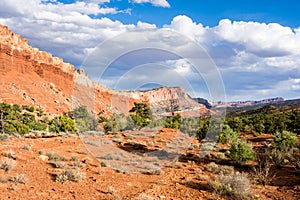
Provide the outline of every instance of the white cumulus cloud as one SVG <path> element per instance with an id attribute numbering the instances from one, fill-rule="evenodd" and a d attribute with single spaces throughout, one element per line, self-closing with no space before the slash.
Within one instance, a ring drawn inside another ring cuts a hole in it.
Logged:
<path id="1" fill-rule="evenodd" d="M 170 5 L 167 0 L 132 0 L 133 3 L 141 4 L 144 3 L 149 3 L 153 5 L 153 6 L 162 7 L 170 7 Z"/>

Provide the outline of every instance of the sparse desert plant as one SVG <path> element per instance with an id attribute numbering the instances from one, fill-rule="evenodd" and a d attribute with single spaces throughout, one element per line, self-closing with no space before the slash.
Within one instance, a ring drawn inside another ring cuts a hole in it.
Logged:
<path id="1" fill-rule="evenodd" d="M 0 169 L 3 169 L 5 172 L 6 173 L 10 170 L 14 168 L 16 166 L 16 162 L 13 160 L 12 159 L 4 158 L 0 163 Z"/>
<path id="2" fill-rule="evenodd" d="M 252 176 L 255 182 L 258 184 L 264 185 L 264 186 L 268 184 L 274 179 L 275 175 L 271 170 L 271 166 L 270 164 L 263 166 L 260 164 L 259 163 L 258 167 L 254 167 L 253 170 Z"/>
<path id="3" fill-rule="evenodd" d="M 8 158 L 12 158 L 12 160 L 15 156 L 15 152 L 13 150 L 9 150 L 5 152 L 4 151 L 3 155 Z"/>
<path id="4" fill-rule="evenodd" d="M 50 127 L 49 125 L 49 130 L 52 132 L 60 133 L 61 132 L 76 133 L 77 131 L 74 120 L 68 117 L 64 116 L 57 116 L 49 122 Z"/>
<path id="5" fill-rule="evenodd" d="M 221 174 L 217 175 L 216 175 L 214 180 L 210 181 L 209 180 L 209 184 L 213 190 L 216 195 L 223 196 L 227 196 L 231 197 L 235 199 L 250 199 L 252 195 L 251 195 L 249 191 L 250 189 L 250 182 L 245 173 L 235 172 L 232 173 L 228 175 Z"/>
<path id="6" fill-rule="evenodd" d="M 0 141 L 5 141 L 9 139 L 9 135 L 5 134 L 0 134 Z"/>
<path id="7" fill-rule="evenodd" d="M 295 164 L 295 168 L 298 173 L 300 173 L 300 159 L 298 159 Z"/>
<path id="8" fill-rule="evenodd" d="M 107 167 L 107 163 L 103 161 L 101 161 L 100 166 L 103 167 Z"/>
<path id="9" fill-rule="evenodd" d="M 72 163 L 72 166 L 76 168 L 76 167 L 80 167 L 79 168 L 86 166 L 85 165 L 83 162 L 76 160 Z"/>
<path id="10" fill-rule="evenodd" d="M 68 169 L 69 170 L 66 170 L 60 174 L 56 176 L 56 181 L 59 182 L 63 183 L 67 181 L 78 182 L 85 179 L 86 177 L 85 173 L 84 173 L 80 171 L 76 171 Z"/>
<path id="11" fill-rule="evenodd" d="M 246 142 L 247 141 L 239 140 L 235 142 L 234 142 L 230 148 L 229 150 L 230 152 L 230 157 L 235 161 L 236 161 L 241 164 L 247 161 L 252 160 L 255 158 L 255 153 L 251 144 Z"/>
<path id="12" fill-rule="evenodd" d="M 24 174 L 18 174 L 15 176 L 10 178 L 9 181 L 10 181 L 16 184 L 18 183 L 25 184 L 27 181 L 27 179 L 26 179 Z"/>
<path id="13" fill-rule="evenodd" d="M 228 142 L 236 142 L 238 139 L 238 134 L 239 136 L 238 132 L 236 132 L 231 129 L 229 125 L 224 125 L 220 134 L 219 138 L 219 142 L 223 144 L 227 143 Z"/>
<path id="14" fill-rule="evenodd" d="M 72 156 L 71 159 L 71 161 L 76 161 L 78 159 L 77 156 Z"/>
<path id="15" fill-rule="evenodd" d="M 288 162 L 289 164 L 289 160 L 292 156 L 292 150 L 288 151 L 282 151 L 279 149 L 275 149 L 277 148 L 273 149 L 269 152 L 270 156 L 275 165 L 280 168 L 281 167 L 287 164 Z"/>
<path id="16" fill-rule="evenodd" d="M 22 146 L 21 148 L 25 150 L 30 151 L 31 147 L 29 146 Z"/>
<path id="17" fill-rule="evenodd" d="M 39 150 L 38 153 L 38 154 L 43 155 L 44 153 L 44 151 L 43 150 Z"/>
<path id="18" fill-rule="evenodd" d="M 212 162 L 208 164 L 205 167 L 206 170 L 215 174 L 221 174 L 225 175 L 232 174 L 234 171 L 234 167 L 230 166 L 225 166 L 227 165 L 223 166 L 217 165 L 216 163 Z"/>
<path id="19" fill-rule="evenodd" d="M 209 164 L 205 165 L 205 168 L 206 170 L 215 174 L 218 174 L 220 171 L 220 166 L 218 165 L 214 162 L 210 162 Z"/>
<path id="20" fill-rule="evenodd" d="M 61 157 L 58 153 L 54 152 L 48 152 L 47 154 L 46 152 L 46 157 L 47 155 L 49 160 L 54 160 L 55 161 L 60 159 Z"/>
<path id="21" fill-rule="evenodd" d="M 254 181 L 258 184 L 266 185 L 270 183 L 275 177 L 275 174 L 273 170 L 272 169 L 272 165 L 270 157 L 265 153 L 260 153 L 262 154 L 258 154 L 257 157 L 258 166 L 253 168 L 252 177 Z"/>
<path id="22" fill-rule="evenodd" d="M 297 135 L 294 133 L 287 131 L 284 131 L 280 132 L 276 132 L 274 136 L 274 138 L 275 148 L 281 151 L 289 151 L 293 149 L 297 143 Z"/>
<path id="23" fill-rule="evenodd" d="M 7 183 L 8 181 L 6 178 L 2 177 L 0 177 L 0 183 Z"/>
<path id="24" fill-rule="evenodd" d="M 145 173 L 143 174 L 154 175 L 161 175 L 163 174 L 163 170 L 161 168 L 154 166 L 146 166 L 146 171 L 142 173 Z"/>
<path id="25" fill-rule="evenodd" d="M 65 168 L 66 167 L 66 163 L 62 161 L 52 161 L 48 163 L 52 165 L 56 168 Z"/>
<path id="26" fill-rule="evenodd" d="M 97 141 L 85 141 L 85 143 L 90 145 L 95 146 L 97 147 L 101 145 L 101 142 Z"/>

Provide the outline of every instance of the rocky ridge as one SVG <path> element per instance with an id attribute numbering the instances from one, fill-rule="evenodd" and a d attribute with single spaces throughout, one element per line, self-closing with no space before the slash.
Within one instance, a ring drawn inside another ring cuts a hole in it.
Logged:
<path id="1" fill-rule="evenodd" d="M 173 88 L 164 87 L 148 91 L 117 91 L 111 90 L 91 81 L 84 72 L 83 70 L 76 70 L 72 64 L 66 63 L 61 59 L 39 49 L 31 47 L 26 39 L 24 39 L 19 35 L 14 33 L 6 26 L 0 25 L 0 101 L 25 105 L 31 105 L 42 109 L 48 113 L 55 114 L 69 111 L 80 105 L 87 105 L 90 109 L 96 113 L 102 111 L 107 115 L 114 113 L 127 113 L 132 106 L 134 102 L 143 102 L 149 104 L 156 114 L 169 115 L 171 111 L 188 115 L 198 115 L 202 113 L 207 113 L 208 111 L 203 105 L 199 104 L 187 95 L 182 88 L 177 87 Z"/>

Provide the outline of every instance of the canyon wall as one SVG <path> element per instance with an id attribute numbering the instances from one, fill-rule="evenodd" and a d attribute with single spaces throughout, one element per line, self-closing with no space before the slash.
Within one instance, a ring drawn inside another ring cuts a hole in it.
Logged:
<path id="1" fill-rule="evenodd" d="M 7 26 L 0 26 L 0 101 L 3 102 L 25 105 L 31 105 L 41 109 L 48 113 L 55 114 L 71 111 L 76 107 L 80 105 L 85 105 L 96 114 L 101 111 L 106 115 L 113 113 L 127 113 L 131 109 L 135 102 L 144 102 L 151 106 L 154 113 L 162 115 L 169 115 L 173 112 L 192 115 L 199 115 L 199 113 L 206 113 L 207 109 L 203 105 L 199 104 L 187 95 L 182 88 L 177 87 L 173 88 L 164 87 L 152 90 L 144 91 L 115 91 L 111 90 L 91 81 L 84 72 L 83 70 L 75 70 L 73 65 L 64 62 L 61 58 L 55 57 L 48 53 L 44 52 L 32 47 L 28 44 L 27 40 L 9 30 Z"/>

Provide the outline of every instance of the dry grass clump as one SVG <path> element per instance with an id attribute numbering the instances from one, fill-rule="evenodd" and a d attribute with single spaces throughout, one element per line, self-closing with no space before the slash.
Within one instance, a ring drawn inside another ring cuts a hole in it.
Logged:
<path id="1" fill-rule="evenodd" d="M 205 170 L 209 171 L 210 172 L 215 174 L 219 174 L 221 173 L 226 175 L 230 174 L 234 172 L 234 167 L 225 165 L 223 166 L 217 165 L 216 163 L 212 162 L 211 162 L 205 166 Z"/>
<path id="2" fill-rule="evenodd" d="M 253 173 L 251 174 L 254 181 L 258 184 L 264 185 L 264 186 L 268 184 L 274 179 L 276 174 L 275 173 L 273 169 L 272 164 L 270 158 L 267 154 L 258 154 L 257 156 L 258 166 L 253 168 Z"/>
<path id="3" fill-rule="evenodd" d="M 9 150 L 5 152 L 4 151 L 3 155 L 8 158 L 15 159 L 15 152 L 13 150 Z"/>
<path id="4" fill-rule="evenodd" d="M 26 179 L 24 174 L 18 174 L 15 176 L 10 178 L 9 181 L 10 181 L 17 184 L 18 183 L 25 184 L 27 181 L 27 179 Z"/>
<path id="5" fill-rule="evenodd" d="M 216 195 L 221 196 L 227 196 L 231 197 L 235 199 L 251 199 L 252 197 L 251 193 L 249 192 L 250 188 L 250 182 L 245 173 L 235 172 L 232 173 L 228 175 L 221 174 L 217 175 L 216 175 L 214 180 L 208 182 Z"/>
<path id="6" fill-rule="evenodd" d="M 12 169 L 16 166 L 16 162 L 14 160 L 6 158 L 5 158 L 1 160 L 0 165 L 0 169 L 3 169 L 5 172 L 6 173 Z"/>
<path id="7" fill-rule="evenodd" d="M 83 172 L 73 170 L 67 169 L 69 170 L 66 170 L 60 174 L 56 176 L 56 181 L 59 182 L 63 183 L 67 181 L 78 182 L 85 179 L 86 177 L 85 173 Z"/>
<path id="8" fill-rule="evenodd" d="M 64 168 L 68 165 L 64 162 L 62 161 L 52 161 L 48 163 L 52 165 L 56 168 Z"/>

